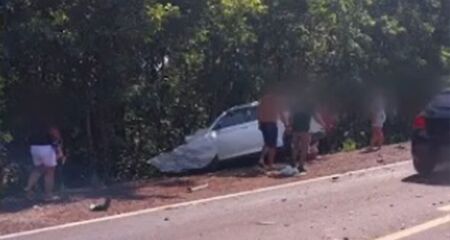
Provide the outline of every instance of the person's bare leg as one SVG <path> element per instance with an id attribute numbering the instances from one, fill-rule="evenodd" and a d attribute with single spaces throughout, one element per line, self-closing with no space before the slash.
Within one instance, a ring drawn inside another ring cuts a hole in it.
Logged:
<path id="1" fill-rule="evenodd" d="M 380 130 L 380 149 L 384 144 L 385 138 L 384 133 L 382 127 Z"/>
<path id="2" fill-rule="evenodd" d="M 377 148 L 380 149 L 381 149 L 383 144 L 384 144 L 384 136 L 383 129 L 380 127 L 379 127 L 376 129 L 377 133 L 377 137 L 378 141 L 377 142 Z"/>
<path id="3" fill-rule="evenodd" d="M 39 166 L 40 167 L 35 167 L 32 171 L 28 179 L 28 182 L 26 187 L 25 188 L 25 192 L 26 190 L 27 194 L 31 194 L 31 190 L 32 191 L 34 187 L 37 183 L 43 172 L 43 168 Z"/>
<path id="4" fill-rule="evenodd" d="M 310 134 L 308 133 L 300 133 L 300 153 L 299 164 L 301 168 L 304 168 L 304 163 L 306 162 L 308 154 L 310 142 Z"/>
<path id="5" fill-rule="evenodd" d="M 370 145 L 368 149 L 366 150 L 371 151 L 375 151 L 378 143 L 378 133 L 376 129 L 376 127 L 372 127 L 372 131 Z"/>
<path id="6" fill-rule="evenodd" d="M 259 160 L 259 164 L 263 166 L 265 165 L 265 160 L 268 153 L 268 147 L 266 146 L 264 146 L 261 152 L 260 158 Z"/>
<path id="7" fill-rule="evenodd" d="M 268 147 L 268 151 L 267 166 L 269 169 L 273 168 L 275 160 L 276 154 L 276 148 L 272 147 Z"/>
<path id="8" fill-rule="evenodd" d="M 300 146 L 299 137 L 298 133 L 294 133 L 293 135 L 291 147 L 292 161 L 294 165 L 295 168 L 299 167 L 299 160 L 298 158 L 299 154 L 299 150 Z"/>
<path id="9" fill-rule="evenodd" d="M 315 160 L 317 157 L 319 153 L 319 149 L 318 151 L 319 145 L 318 147 L 319 143 L 318 141 L 315 142 L 310 144 L 308 154 L 308 160 Z"/>
<path id="10" fill-rule="evenodd" d="M 51 197 L 52 195 L 53 190 L 54 186 L 54 179 L 55 167 L 47 167 L 45 173 L 45 193 L 47 197 Z"/>
<path id="11" fill-rule="evenodd" d="M 380 149 L 383 143 L 383 139 L 384 137 L 381 128 L 377 127 L 373 127 L 372 130 L 372 131 L 371 150 L 376 151 Z"/>

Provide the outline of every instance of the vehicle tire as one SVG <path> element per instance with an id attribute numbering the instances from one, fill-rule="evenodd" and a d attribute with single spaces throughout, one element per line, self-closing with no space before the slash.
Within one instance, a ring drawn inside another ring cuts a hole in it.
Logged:
<path id="1" fill-rule="evenodd" d="M 413 155 L 412 153 L 414 169 L 415 168 L 419 175 L 425 176 L 429 176 L 434 170 L 437 162 L 437 156 L 436 152 L 433 147 L 432 147 L 428 144 L 415 144 L 412 149 L 413 153 Z"/>

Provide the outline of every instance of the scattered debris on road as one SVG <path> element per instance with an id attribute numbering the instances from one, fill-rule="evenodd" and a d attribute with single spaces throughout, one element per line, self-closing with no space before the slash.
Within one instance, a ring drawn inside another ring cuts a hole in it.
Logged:
<path id="1" fill-rule="evenodd" d="M 345 176 L 362 177 L 369 175 L 363 172 L 349 173 L 348 172 L 377 166 L 377 153 L 360 154 L 358 150 L 353 152 L 345 152 L 324 156 L 321 161 L 315 161 L 308 165 L 308 174 L 301 178 L 270 178 L 256 171 L 254 167 L 236 167 L 206 174 L 175 176 L 169 175 L 150 180 L 114 185 L 104 189 L 100 192 L 90 188 L 65 191 L 66 200 L 59 204 L 40 204 L 33 209 L 33 205 L 27 199 L 12 197 L 3 198 L 0 202 L 0 235 L 22 231 L 91 219 L 97 217 L 123 213 L 199 199 L 278 185 L 296 181 L 328 176 L 330 183 L 332 176 Z M 400 150 L 395 147 L 399 144 L 384 147 L 381 151 L 386 164 L 394 163 L 410 159 L 410 144 L 404 144 L 406 150 Z M 98 194 L 108 194 L 103 196 L 110 196 L 117 197 L 121 201 L 114 201 L 108 210 L 97 215 L 90 211 L 89 205 L 101 199 Z M 187 187 L 209 182 L 209 187 L 200 191 L 189 193 Z M 298 211 L 311 206 L 298 201 L 297 206 Z M 139 197 L 123 198 L 124 193 L 131 193 Z M 19 223 L 13 219 L 26 219 L 27 224 Z M 396 171 L 396 168 L 386 167 L 385 171 Z M 329 212 L 333 210 L 332 206 L 328 205 Z M 282 197 L 275 200 L 280 204 Z M 80 210 L 80 206 L 85 207 L 85 211 Z M 428 184 L 425 179 L 421 184 Z M 15 209 L 25 209 L 19 212 Z M 414 199 L 414 193 L 410 196 Z M 389 208 L 389 202 L 385 205 Z"/>
<path id="2" fill-rule="evenodd" d="M 274 225 L 277 223 L 274 221 L 258 221 L 257 224 L 260 225 L 264 225 L 265 226 L 270 225 Z"/>
<path id="3" fill-rule="evenodd" d="M 103 198 L 103 199 L 95 203 L 90 204 L 89 208 L 91 212 L 92 211 L 105 211 L 109 208 L 111 203 L 111 199 L 109 198 Z"/>
<path id="4" fill-rule="evenodd" d="M 377 163 L 380 164 L 384 164 L 385 163 L 384 159 L 380 158 L 381 159 L 377 159 Z"/>
<path id="5" fill-rule="evenodd" d="M 295 168 L 289 165 L 287 165 L 278 170 L 267 172 L 267 174 L 269 177 L 280 178 L 285 178 L 299 176 L 300 174 L 300 173 L 297 168 Z"/>
<path id="6" fill-rule="evenodd" d="M 42 207 L 38 205 L 33 205 L 33 209 L 38 210 L 42 210 Z"/>
<path id="7" fill-rule="evenodd" d="M 333 176 L 331 179 L 332 182 L 337 182 L 340 178 L 340 176 Z"/>
<path id="8" fill-rule="evenodd" d="M 395 147 L 395 148 L 400 150 L 404 150 L 407 148 L 403 145 L 400 144 Z"/>
<path id="9" fill-rule="evenodd" d="M 191 187 L 188 187 L 188 191 L 192 193 L 193 192 L 199 191 L 205 189 L 209 187 L 209 183 L 204 183 L 206 184 L 203 184 Z"/>

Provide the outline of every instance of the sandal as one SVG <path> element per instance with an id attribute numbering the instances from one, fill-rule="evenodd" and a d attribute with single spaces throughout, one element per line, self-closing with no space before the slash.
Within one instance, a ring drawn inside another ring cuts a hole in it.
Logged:
<path id="1" fill-rule="evenodd" d="M 59 196 L 55 195 L 48 195 L 50 196 L 45 196 L 43 200 L 46 202 L 52 202 L 61 200 L 61 198 Z"/>

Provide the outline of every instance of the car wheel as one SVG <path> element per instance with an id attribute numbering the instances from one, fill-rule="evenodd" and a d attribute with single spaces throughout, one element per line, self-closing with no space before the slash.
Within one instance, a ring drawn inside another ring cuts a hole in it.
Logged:
<path id="1" fill-rule="evenodd" d="M 412 146 L 413 155 L 413 163 L 414 167 L 419 174 L 420 175 L 425 176 L 429 176 L 433 171 L 436 165 L 437 160 L 436 157 L 436 151 L 434 151 L 434 148 L 427 144 L 417 144 Z"/>

